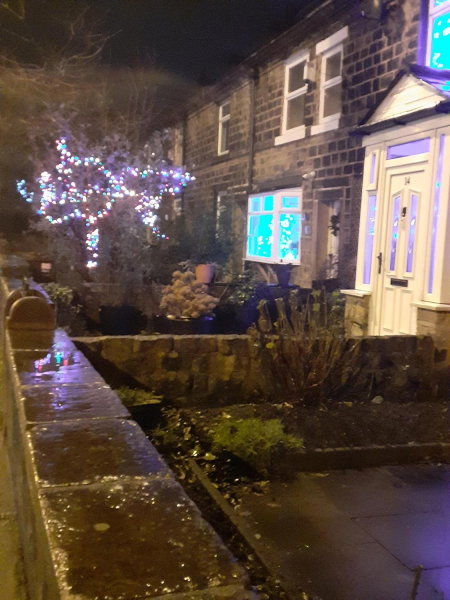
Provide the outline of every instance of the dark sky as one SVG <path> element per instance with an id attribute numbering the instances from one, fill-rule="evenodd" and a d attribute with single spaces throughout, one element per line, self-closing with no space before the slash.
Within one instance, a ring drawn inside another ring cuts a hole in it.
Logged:
<path id="1" fill-rule="evenodd" d="M 208 82 L 218 77 L 230 66 L 240 61 L 295 21 L 295 15 L 313 0 L 25 0 L 26 10 L 26 21 L 18 21 L 4 11 L 0 11 L 0 25 L 1 49 L 20 51 L 24 59 L 31 62 L 37 43 L 56 43 L 60 22 L 79 12 L 85 4 L 89 4 L 88 20 L 98 29 L 114 35 L 107 44 L 104 54 L 104 60 L 115 65 L 138 65 L 153 58 L 158 66 L 194 81 Z"/>

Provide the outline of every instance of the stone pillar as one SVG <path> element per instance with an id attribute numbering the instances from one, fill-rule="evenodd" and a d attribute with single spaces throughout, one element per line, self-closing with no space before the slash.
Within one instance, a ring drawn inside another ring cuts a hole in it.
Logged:
<path id="1" fill-rule="evenodd" d="M 341 292 L 346 296 L 345 319 L 345 334 L 349 337 L 364 337 L 368 335 L 370 296 L 371 295 L 360 293 L 354 290 L 345 290 Z"/>
<path id="2" fill-rule="evenodd" d="M 447 354 L 447 361 L 450 362 L 450 305 L 446 307 L 429 309 L 424 307 L 418 307 L 417 324 L 417 335 L 430 335 L 434 340 L 436 348 L 440 350 L 445 350 Z"/>

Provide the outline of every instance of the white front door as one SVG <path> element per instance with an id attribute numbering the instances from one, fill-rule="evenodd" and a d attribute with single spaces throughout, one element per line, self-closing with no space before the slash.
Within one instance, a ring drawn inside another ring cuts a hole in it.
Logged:
<path id="1" fill-rule="evenodd" d="M 376 315 L 375 322 L 379 335 L 415 334 L 417 326 L 417 309 L 413 304 L 421 299 L 425 267 L 426 243 L 430 188 L 429 183 L 428 160 L 414 165 L 386 167 L 384 201 L 383 228 L 376 262 L 377 300 L 374 307 Z"/>

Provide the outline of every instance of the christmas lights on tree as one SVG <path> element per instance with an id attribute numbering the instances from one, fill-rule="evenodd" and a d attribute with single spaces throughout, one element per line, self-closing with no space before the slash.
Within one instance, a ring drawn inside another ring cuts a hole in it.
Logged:
<path id="1" fill-rule="evenodd" d="M 158 237 L 166 237 L 159 231 L 158 220 L 158 212 L 162 199 L 166 194 L 175 197 L 180 194 L 188 182 L 196 179 L 182 169 L 170 166 L 164 161 L 154 161 L 144 167 L 125 166 L 123 160 L 109 161 L 107 167 L 100 158 L 94 156 L 82 157 L 71 153 L 66 139 L 56 140 L 58 160 L 51 172 L 43 170 L 37 181 L 37 188 L 32 192 L 23 180 L 17 183 L 17 190 L 28 203 L 35 204 L 37 213 L 50 224 L 58 226 L 76 221 L 86 224 L 84 237 L 87 253 L 86 267 L 94 270 L 98 265 L 100 236 L 99 225 L 102 219 L 107 218 L 116 203 L 130 202 L 142 221 Z M 109 162 L 113 162 L 114 166 L 109 166 Z"/>

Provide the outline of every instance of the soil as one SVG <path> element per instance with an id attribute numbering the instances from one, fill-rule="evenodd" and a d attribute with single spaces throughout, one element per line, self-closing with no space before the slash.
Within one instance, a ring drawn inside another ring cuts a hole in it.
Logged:
<path id="1" fill-rule="evenodd" d="M 286 432 L 303 439 L 305 450 L 379 445 L 388 445 L 418 443 L 433 443 L 450 442 L 450 421 L 449 402 L 397 403 L 384 402 L 380 404 L 347 402 L 329 402 L 316 407 L 295 406 L 291 404 L 263 404 L 237 405 L 224 408 L 186 409 L 181 410 L 183 417 L 192 422 L 198 435 L 203 438 L 215 422 L 221 420 L 225 414 L 237 419 L 256 418 L 267 419 L 281 419 Z"/>

